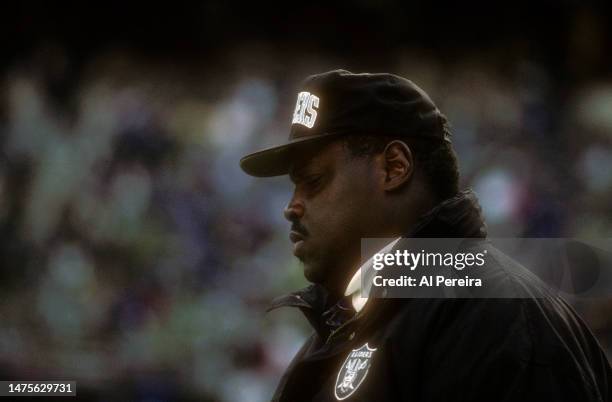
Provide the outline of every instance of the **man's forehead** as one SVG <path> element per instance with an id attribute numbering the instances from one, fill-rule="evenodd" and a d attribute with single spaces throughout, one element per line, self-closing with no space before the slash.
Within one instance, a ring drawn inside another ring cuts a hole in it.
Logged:
<path id="1" fill-rule="evenodd" d="M 336 141 L 320 146 L 315 149 L 306 150 L 295 156 L 295 161 L 292 165 L 289 171 L 289 176 L 291 179 L 298 178 L 312 169 L 317 168 L 321 168 L 329 166 L 335 163 L 343 157 L 344 149 L 341 141 Z"/>

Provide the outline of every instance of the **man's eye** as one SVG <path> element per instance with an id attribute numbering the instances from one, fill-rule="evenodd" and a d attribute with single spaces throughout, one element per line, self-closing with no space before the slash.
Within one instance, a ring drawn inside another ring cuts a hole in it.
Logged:
<path id="1" fill-rule="evenodd" d="M 314 176 L 310 176 L 306 178 L 302 181 L 302 183 L 306 188 L 311 190 L 317 188 L 321 182 L 322 176 L 318 175 Z"/>
<path id="2" fill-rule="evenodd" d="M 307 178 L 305 181 L 305 183 L 310 185 L 315 184 L 320 181 L 321 177 L 322 176 L 314 176 Z"/>

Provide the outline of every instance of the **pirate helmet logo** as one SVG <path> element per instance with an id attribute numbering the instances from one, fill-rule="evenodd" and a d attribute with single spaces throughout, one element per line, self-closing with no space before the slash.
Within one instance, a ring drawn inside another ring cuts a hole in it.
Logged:
<path id="1" fill-rule="evenodd" d="M 364 381 L 370 367 L 372 358 L 374 353 L 377 349 L 369 347 L 367 343 L 357 349 L 353 349 L 344 362 L 338 374 L 334 389 L 336 400 L 344 400 L 352 395 Z"/>

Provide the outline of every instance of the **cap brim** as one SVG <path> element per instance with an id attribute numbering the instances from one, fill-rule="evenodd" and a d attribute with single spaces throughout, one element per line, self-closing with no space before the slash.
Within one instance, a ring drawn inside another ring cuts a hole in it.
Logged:
<path id="1" fill-rule="evenodd" d="M 297 156 L 318 145 L 325 143 L 324 140 L 328 140 L 335 135 L 329 134 L 320 134 L 297 139 L 282 145 L 269 148 L 246 155 L 240 161 L 240 166 L 244 172 L 252 176 L 259 177 L 270 177 L 288 174 L 291 167 L 295 161 Z"/>

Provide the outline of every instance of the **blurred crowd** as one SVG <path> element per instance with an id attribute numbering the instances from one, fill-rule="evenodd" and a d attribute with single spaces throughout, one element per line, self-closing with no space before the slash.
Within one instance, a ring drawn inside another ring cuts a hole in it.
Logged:
<path id="1" fill-rule="evenodd" d="M 281 373 L 309 331 L 299 314 L 283 310 L 263 314 L 271 298 L 306 285 L 298 262 L 292 257 L 282 210 L 293 189 L 285 178 L 255 180 L 242 173 L 237 162 L 245 153 L 286 139 L 298 82 L 307 75 L 336 67 L 359 71 L 361 66 L 323 57 L 303 58 L 256 47 L 237 50 L 225 64 L 159 62 L 119 48 L 78 63 L 59 44 L 47 43 L 8 68 L 1 84 L 0 171 L 0 375 L 4 379 L 72 379 L 100 400 L 156 400 L 267 401 Z M 462 171 L 462 185 L 472 187 L 479 196 L 492 237 L 612 237 L 612 80 L 559 81 L 545 66 L 523 58 L 503 67 L 491 62 L 492 54 L 471 54 L 451 63 L 411 49 L 397 49 L 395 62 L 378 68 L 405 76 L 424 88 L 449 118 Z M 612 353 L 612 298 L 577 306 L 608 352 Z"/>

